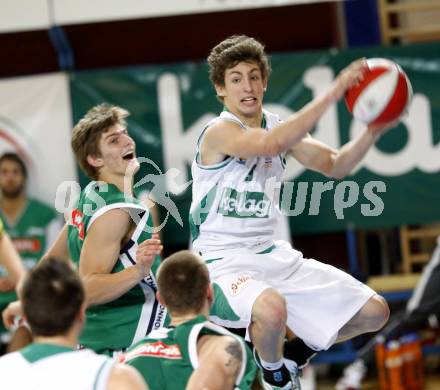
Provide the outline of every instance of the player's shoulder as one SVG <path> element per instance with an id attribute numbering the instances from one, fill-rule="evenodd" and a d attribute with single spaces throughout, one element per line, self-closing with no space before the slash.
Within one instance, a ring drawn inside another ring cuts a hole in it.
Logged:
<path id="1" fill-rule="evenodd" d="M 225 119 L 219 119 L 214 123 L 207 127 L 204 134 L 204 139 L 210 144 L 217 144 L 220 142 L 227 140 L 234 139 L 235 136 L 241 133 L 245 130 L 241 123 L 236 121 Z"/>

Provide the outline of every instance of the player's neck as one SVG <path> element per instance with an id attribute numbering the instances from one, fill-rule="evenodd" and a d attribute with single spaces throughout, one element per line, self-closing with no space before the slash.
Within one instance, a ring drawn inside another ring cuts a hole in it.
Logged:
<path id="1" fill-rule="evenodd" d="M 9 221 L 14 222 L 18 217 L 21 213 L 26 205 L 27 201 L 27 196 L 23 193 L 22 193 L 15 197 L 7 197 L 3 196 L 0 201 L 0 206 L 4 215 Z"/>
<path id="2" fill-rule="evenodd" d="M 34 343 L 45 344 L 50 344 L 55 345 L 72 348 L 76 348 L 78 341 L 77 343 L 77 338 L 71 334 L 67 334 L 67 335 L 49 337 L 47 336 L 38 336 L 34 338 Z"/>
<path id="3" fill-rule="evenodd" d="M 173 315 L 170 324 L 172 326 L 177 326 L 181 324 L 189 321 L 197 317 L 197 314 L 191 313 L 192 314 L 178 315 Z"/>
<path id="4" fill-rule="evenodd" d="M 261 127 L 262 120 L 263 116 L 263 112 L 261 111 L 260 111 L 256 114 L 251 116 L 247 116 L 240 114 L 240 113 L 229 110 L 232 114 L 239 118 L 240 120 L 246 127 L 257 128 Z"/>
<path id="5" fill-rule="evenodd" d="M 173 326 L 177 326 L 183 323 L 191 320 L 201 315 L 202 315 L 208 318 L 209 314 L 209 304 L 207 303 L 202 309 L 201 311 L 182 314 L 170 313 L 171 320 L 170 325 Z"/>
<path id="6" fill-rule="evenodd" d="M 128 177 L 116 175 L 103 174 L 98 176 L 97 181 L 101 181 L 106 183 L 115 185 L 119 190 L 120 191 L 130 196 L 133 196 L 133 177 Z"/>

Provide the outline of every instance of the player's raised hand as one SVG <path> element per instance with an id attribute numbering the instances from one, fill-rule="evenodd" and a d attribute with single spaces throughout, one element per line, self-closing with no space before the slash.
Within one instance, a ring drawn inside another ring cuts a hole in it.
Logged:
<path id="1" fill-rule="evenodd" d="M 383 124 L 373 124 L 368 126 L 368 131 L 370 132 L 377 138 L 384 134 L 385 133 L 389 130 L 395 127 L 399 124 L 400 120 L 400 117 L 399 119 Z"/>
<path id="2" fill-rule="evenodd" d="M 159 238 L 159 236 L 156 232 L 151 238 L 144 241 L 138 246 L 136 253 L 136 265 L 140 272 L 142 278 L 148 275 L 150 271 L 152 263 L 157 255 L 162 251 L 163 247 Z"/>
<path id="3" fill-rule="evenodd" d="M 22 306 L 20 301 L 14 301 L 10 303 L 9 303 L 7 307 L 3 310 L 2 315 L 3 322 L 6 328 L 9 328 L 13 326 L 17 317 L 22 317 L 23 315 Z"/>
<path id="4" fill-rule="evenodd" d="M 341 71 L 333 83 L 331 91 L 330 91 L 333 101 L 337 101 L 343 96 L 347 89 L 357 86 L 363 79 L 365 70 L 368 68 L 367 62 L 365 58 L 361 58 L 353 62 L 348 66 Z"/>

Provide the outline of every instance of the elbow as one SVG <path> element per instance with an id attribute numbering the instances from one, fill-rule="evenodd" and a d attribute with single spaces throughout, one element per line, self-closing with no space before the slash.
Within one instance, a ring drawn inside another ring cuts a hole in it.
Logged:
<path id="1" fill-rule="evenodd" d="M 339 180 L 341 180 L 346 177 L 346 174 L 335 170 L 331 172 L 330 173 L 325 175 L 327 176 L 334 179 Z"/>
<path id="2" fill-rule="evenodd" d="M 82 276 L 81 278 L 83 283 L 85 294 L 85 303 L 86 307 L 94 306 L 95 305 L 100 303 L 99 298 L 96 293 L 96 289 L 93 282 L 94 282 L 93 277 L 93 276 L 88 275 L 86 276 Z"/>
<path id="3" fill-rule="evenodd" d="M 277 141 L 276 139 L 270 138 L 268 137 L 267 139 L 263 141 L 264 143 L 262 148 L 263 150 L 263 155 L 273 157 L 278 155 L 284 151 L 284 146 Z"/>
<path id="4" fill-rule="evenodd" d="M 323 163 L 321 168 L 320 171 L 326 176 L 333 179 L 340 180 L 346 177 L 347 173 L 337 164 L 337 154 L 332 154 L 328 160 L 324 163 Z"/>

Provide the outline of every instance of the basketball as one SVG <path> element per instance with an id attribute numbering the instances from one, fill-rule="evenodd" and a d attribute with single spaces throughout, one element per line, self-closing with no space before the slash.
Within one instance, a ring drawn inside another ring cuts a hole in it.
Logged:
<path id="1" fill-rule="evenodd" d="M 353 114 L 354 118 L 368 125 L 383 124 L 397 120 L 407 109 L 412 97 L 412 86 L 407 76 L 400 66 L 394 62 L 390 60 L 382 58 L 372 58 L 367 60 L 367 65 L 364 72 L 364 78 L 359 85 L 349 89 L 345 95 L 345 101 L 349 112 Z"/>

